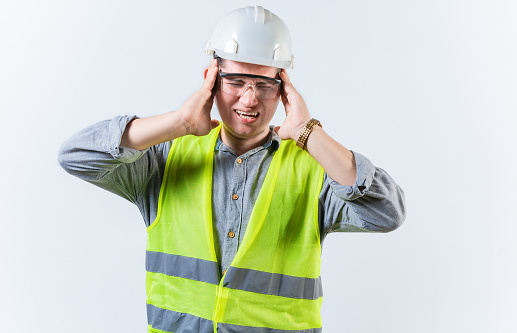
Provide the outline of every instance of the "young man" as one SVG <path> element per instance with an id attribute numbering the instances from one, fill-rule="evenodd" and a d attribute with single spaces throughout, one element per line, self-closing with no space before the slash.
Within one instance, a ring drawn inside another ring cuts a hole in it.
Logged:
<path id="1" fill-rule="evenodd" d="M 321 244 L 326 233 L 337 231 L 392 231 L 401 224 L 405 216 L 403 192 L 387 174 L 361 155 L 348 150 L 332 139 L 311 116 L 303 99 L 291 83 L 286 71 L 292 64 L 291 42 L 288 30 L 277 16 L 259 6 L 236 9 L 219 22 L 207 47 L 214 58 L 206 71 L 201 89 L 191 96 L 179 110 L 144 119 L 126 116 L 95 124 L 75 135 L 64 144 L 60 153 L 60 164 L 70 173 L 128 199 L 138 206 L 148 227 L 148 238 L 146 264 L 149 332 L 320 332 L 322 291 L 320 276 Z M 287 114 L 281 126 L 270 128 L 270 122 L 281 100 Z M 214 99 L 223 123 L 210 118 Z"/>

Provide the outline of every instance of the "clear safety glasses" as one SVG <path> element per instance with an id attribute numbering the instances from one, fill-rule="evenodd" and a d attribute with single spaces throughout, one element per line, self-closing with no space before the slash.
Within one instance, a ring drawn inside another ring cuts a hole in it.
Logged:
<path id="1" fill-rule="evenodd" d="M 250 88 L 253 89 L 256 99 L 268 99 L 277 98 L 280 92 L 281 80 L 273 78 L 251 74 L 227 73 L 219 72 L 221 90 L 225 93 L 240 97 Z"/>

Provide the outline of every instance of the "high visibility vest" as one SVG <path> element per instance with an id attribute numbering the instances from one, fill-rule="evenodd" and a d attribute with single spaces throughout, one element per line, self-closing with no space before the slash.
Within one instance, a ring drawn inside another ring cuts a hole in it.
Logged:
<path id="1" fill-rule="evenodd" d="M 310 155 L 297 147 L 292 140 L 282 141 L 272 160 L 253 210 L 242 242 L 231 265 L 222 277 L 216 256 L 212 218 L 212 184 L 214 149 L 220 127 L 203 137 L 187 136 L 174 140 L 168 158 L 160 192 L 157 218 L 148 228 L 146 260 L 146 285 L 149 332 L 250 332 L 309 333 L 322 332 L 320 312 L 322 297 L 320 270 L 320 236 L 318 222 L 318 200 L 323 180 L 323 169 Z"/>

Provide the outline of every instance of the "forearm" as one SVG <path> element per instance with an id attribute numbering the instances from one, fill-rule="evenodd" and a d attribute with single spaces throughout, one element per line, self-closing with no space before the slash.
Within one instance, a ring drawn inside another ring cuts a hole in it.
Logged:
<path id="1" fill-rule="evenodd" d="M 175 139 L 188 134 L 189 126 L 179 112 L 175 111 L 172 111 L 161 115 L 145 118 L 132 120 L 127 126 L 122 136 L 120 145 L 122 146 L 139 150 L 143 150 L 155 145 Z"/>
<path id="2" fill-rule="evenodd" d="M 320 127 L 316 125 L 307 140 L 307 150 L 312 157 L 320 164 L 330 177 L 342 185 L 351 185 L 355 184 L 357 171 L 355 159 L 353 153 L 344 147 L 332 138 Z"/>

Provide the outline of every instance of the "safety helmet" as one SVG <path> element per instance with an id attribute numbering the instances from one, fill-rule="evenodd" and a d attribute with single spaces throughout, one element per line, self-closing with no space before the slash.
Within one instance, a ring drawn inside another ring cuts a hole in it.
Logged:
<path id="1" fill-rule="evenodd" d="M 288 68 L 293 66 L 293 61 L 291 37 L 287 27 L 281 19 L 270 11 L 260 6 L 248 6 L 248 7 L 237 9 L 229 13 L 220 20 L 216 26 L 211 37 L 206 46 L 205 52 L 210 55 L 217 54 L 220 58 L 236 61 L 280 68 Z"/>

